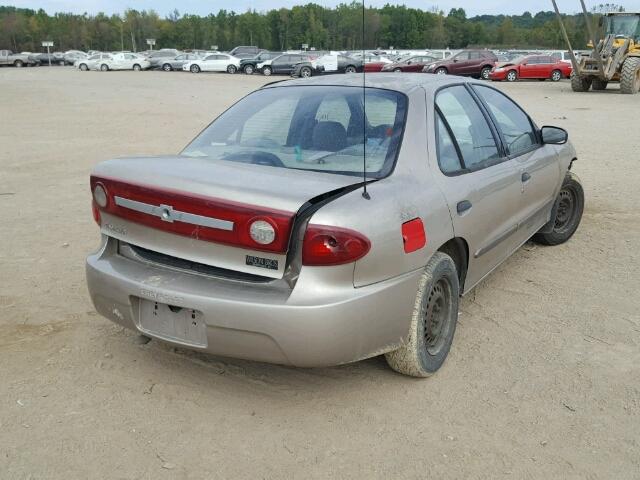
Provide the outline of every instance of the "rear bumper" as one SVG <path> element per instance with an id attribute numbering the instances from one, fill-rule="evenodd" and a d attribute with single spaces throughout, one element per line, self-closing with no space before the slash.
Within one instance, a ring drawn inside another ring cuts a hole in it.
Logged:
<path id="1" fill-rule="evenodd" d="M 417 271 L 370 286 L 354 288 L 352 282 L 353 265 L 338 267 L 305 267 L 292 290 L 283 280 L 254 284 L 189 273 L 129 259 L 117 254 L 117 242 L 110 240 L 96 253 L 87 257 L 86 272 L 89 292 L 98 313 L 115 322 L 133 330 L 141 331 L 138 311 L 141 300 L 150 300 L 199 311 L 206 326 L 206 347 L 196 347 L 173 341 L 169 343 L 223 356 L 305 367 L 339 365 L 374 356 L 395 349 L 407 337 L 421 271 Z M 348 284 L 342 280 L 349 270 L 352 276 Z M 146 335 L 154 336 L 152 332 L 144 331 Z"/>

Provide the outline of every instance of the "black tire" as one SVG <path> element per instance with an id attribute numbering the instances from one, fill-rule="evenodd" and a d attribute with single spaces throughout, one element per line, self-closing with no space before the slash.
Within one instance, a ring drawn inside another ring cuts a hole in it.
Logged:
<path id="1" fill-rule="evenodd" d="M 312 76 L 312 72 L 311 68 L 307 66 L 303 66 L 300 70 L 300 77 L 303 78 L 308 78 Z"/>
<path id="2" fill-rule="evenodd" d="M 348 74 L 352 74 L 357 72 L 357 71 L 356 67 L 352 65 L 348 65 L 345 69 L 345 73 Z"/>
<path id="3" fill-rule="evenodd" d="M 562 78 L 562 72 L 559 70 L 553 70 L 550 77 L 553 82 L 557 82 L 561 80 Z"/>
<path id="4" fill-rule="evenodd" d="M 237 71 L 237 67 L 234 65 L 229 65 L 226 70 L 227 70 L 227 73 L 231 74 L 235 74 Z"/>
<path id="5" fill-rule="evenodd" d="M 492 69 L 491 67 L 485 66 L 481 71 L 480 75 L 481 79 L 485 80 L 489 80 L 490 73 Z"/>
<path id="6" fill-rule="evenodd" d="M 508 82 L 514 82 L 518 80 L 518 75 L 516 70 L 510 70 L 505 77 Z"/>
<path id="7" fill-rule="evenodd" d="M 272 70 L 271 67 L 267 66 L 264 66 L 262 70 L 263 75 L 268 76 L 270 76 L 272 74 Z"/>
<path id="8" fill-rule="evenodd" d="M 623 64 L 620 76 L 620 85 L 621 93 L 626 94 L 637 94 L 640 90 L 640 58 L 636 57 L 628 57 Z"/>
<path id="9" fill-rule="evenodd" d="M 576 75 L 572 75 L 571 80 L 571 87 L 574 92 L 588 92 L 591 87 L 593 78 L 587 77 L 581 77 Z"/>
<path id="10" fill-rule="evenodd" d="M 393 71 L 393 72 L 398 73 L 402 72 L 402 69 L 400 68 L 395 68 Z"/>
<path id="11" fill-rule="evenodd" d="M 171 71 L 173 70 L 172 66 L 168 63 L 164 63 L 166 64 L 163 64 L 162 69 L 164 71 Z"/>
<path id="12" fill-rule="evenodd" d="M 21 60 L 17 60 L 14 62 L 14 66 L 17 68 L 22 68 L 24 66 L 24 62 Z"/>
<path id="13" fill-rule="evenodd" d="M 100 66 L 100 70 L 104 72 L 109 70 L 109 69 L 108 65 L 104 64 L 103 64 Z"/>
<path id="14" fill-rule="evenodd" d="M 250 75 L 252 75 L 254 72 L 254 66 L 249 64 L 250 65 L 246 65 L 243 70 L 245 74 Z"/>
<path id="15" fill-rule="evenodd" d="M 451 257 L 441 252 L 436 252 L 426 266 L 420 279 L 407 342 L 397 350 L 384 354 L 390 367 L 400 373 L 416 377 L 428 377 L 435 373 L 443 364 L 449 352 L 453 339 L 458 318 L 459 282 L 455 264 Z"/>
<path id="16" fill-rule="evenodd" d="M 138 64 L 134 64 L 133 67 L 133 71 L 141 71 L 142 69 L 140 65 Z"/>
<path id="17" fill-rule="evenodd" d="M 190 70 L 191 73 L 200 73 L 201 70 L 199 66 L 194 64 L 195 65 L 191 65 Z"/>
<path id="18" fill-rule="evenodd" d="M 571 238 L 579 226 L 582 216 L 584 208 L 584 192 L 581 184 L 575 175 L 568 174 L 565 179 L 558 195 L 554 209 L 555 216 L 551 221 L 554 227 L 548 232 L 538 232 L 533 236 L 533 240 L 538 243 L 551 246 L 564 243 Z"/>
<path id="19" fill-rule="evenodd" d="M 448 70 L 444 67 L 440 67 L 436 69 L 434 73 L 440 75 L 446 75 L 448 74 Z"/>
<path id="20" fill-rule="evenodd" d="M 592 82 L 592 89 L 595 91 L 601 91 L 606 90 L 606 89 L 608 85 L 608 81 L 602 80 L 598 78 L 594 78 Z"/>
<path id="21" fill-rule="evenodd" d="M 79 66 L 79 70 L 84 71 L 88 71 L 88 67 L 85 63 L 81 63 Z"/>

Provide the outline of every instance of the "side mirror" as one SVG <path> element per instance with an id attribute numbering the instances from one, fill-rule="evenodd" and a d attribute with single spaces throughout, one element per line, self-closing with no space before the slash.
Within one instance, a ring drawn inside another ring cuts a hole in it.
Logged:
<path id="1" fill-rule="evenodd" d="M 457 59 L 453 59 L 453 62 L 456 63 L 460 60 Z"/>
<path id="2" fill-rule="evenodd" d="M 567 131 L 563 129 L 558 127 L 548 126 L 543 126 L 541 130 L 542 140 L 544 144 L 562 145 L 568 142 L 568 135 Z"/>

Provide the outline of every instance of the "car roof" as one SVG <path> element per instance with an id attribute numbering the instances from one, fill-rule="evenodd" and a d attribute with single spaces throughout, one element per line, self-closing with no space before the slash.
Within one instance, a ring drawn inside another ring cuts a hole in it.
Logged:
<path id="1" fill-rule="evenodd" d="M 365 86 L 369 88 L 377 88 L 397 91 L 403 93 L 407 93 L 419 87 L 432 91 L 449 84 L 466 83 L 477 83 L 469 78 L 450 75 L 440 75 L 421 73 L 381 73 L 365 75 Z M 363 74 L 339 75 L 321 76 L 279 81 L 267 84 L 261 88 L 268 88 L 294 86 L 340 86 L 363 87 Z"/>

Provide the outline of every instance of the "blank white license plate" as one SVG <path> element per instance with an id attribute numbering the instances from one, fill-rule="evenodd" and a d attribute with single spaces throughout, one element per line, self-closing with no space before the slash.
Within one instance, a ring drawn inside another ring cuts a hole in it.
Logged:
<path id="1" fill-rule="evenodd" d="M 169 305 L 148 300 L 140 299 L 139 304 L 139 327 L 142 332 L 156 337 L 191 346 L 203 347 L 207 347 L 206 327 L 202 318 L 202 313 L 192 309 L 169 306 Z"/>

